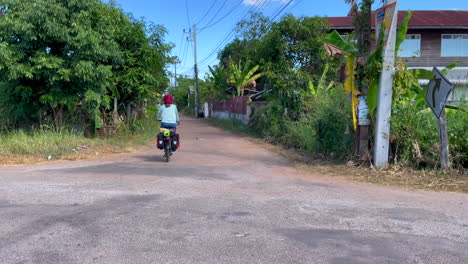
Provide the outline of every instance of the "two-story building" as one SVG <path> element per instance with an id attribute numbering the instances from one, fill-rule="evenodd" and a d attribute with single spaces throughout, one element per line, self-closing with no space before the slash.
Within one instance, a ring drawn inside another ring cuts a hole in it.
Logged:
<path id="1" fill-rule="evenodd" d="M 462 101 L 468 101 L 468 11 L 419 11 L 413 11 L 412 19 L 409 22 L 406 38 L 398 54 L 399 57 L 404 59 L 408 67 L 413 68 L 422 68 L 431 69 L 434 67 L 443 68 L 458 61 L 460 65 L 449 72 L 448 78 L 457 86 L 452 94 L 450 100 L 455 103 Z M 328 23 L 342 35 L 346 35 L 354 30 L 353 21 L 353 17 L 348 16 L 344 17 L 328 17 Z M 406 15 L 407 11 L 399 11 L 398 18 L 399 26 Z M 375 30 L 375 11 L 372 14 L 372 26 Z"/>

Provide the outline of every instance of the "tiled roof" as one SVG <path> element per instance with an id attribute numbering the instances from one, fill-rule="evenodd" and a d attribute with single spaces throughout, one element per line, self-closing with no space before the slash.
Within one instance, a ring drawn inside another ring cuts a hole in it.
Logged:
<path id="1" fill-rule="evenodd" d="M 409 28 L 468 28 L 468 11 L 451 11 L 440 10 L 436 11 L 414 11 L 411 19 L 409 23 Z M 337 28 L 352 28 L 353 17 L 348 16 L 346 17 L 328 17 L 328 22 L 332 27 Z M 398 16 L 399 25 L 406 15 L 407 11 L 399 11 Z M 375 26 L 375 12 L 372 12 L 372 26 Z"/>

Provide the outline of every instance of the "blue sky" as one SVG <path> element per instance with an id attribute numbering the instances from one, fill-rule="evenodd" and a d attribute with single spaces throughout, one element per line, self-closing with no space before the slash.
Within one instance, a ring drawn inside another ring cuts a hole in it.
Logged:
<path id="1" fill-rule="evenodd" d="M 115 0 L 126 12 L 133 13 L 135 17 L 143 17 L 148 21 L 164 25 L 168 30 L 167 40 L 175 44 L 173 55 L 178 56 L 183 61 L 178 67 L 178 73 L 193 74 L 193 47 L 191 43 L 184 40 L 183 30 L 196 23 L 198 28 L 202 28 L 212 24 L 212 26 L 200 32 L 198 36 L 198 57 L 201 79 L 207 70 L 207 65 L 217 64 L 216 56 L 218 48 L 226 45 L 221 41 L 233 39 L 233 34 L 229 35 L 239 20 L 250 10 L 261 12 L 271 18 L 281 10 L 290 0 Z M 343 0 L 293 0 L 275 20 L 287 13 L 291 13 L 297 16 L 345 16 L 349 10 L 349 6 Z M 429 0 L 403 0 L 399 2 L 399 10 L 468 10 L 467 0 L 447 0 L 443 1 Z M 381 6 L 381 1 L 376 0 L 376 8 Z"/>

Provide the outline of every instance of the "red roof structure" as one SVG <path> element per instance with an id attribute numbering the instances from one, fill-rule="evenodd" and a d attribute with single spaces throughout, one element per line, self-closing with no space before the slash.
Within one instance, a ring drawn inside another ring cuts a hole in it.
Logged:
<path id="1" fill-rule="evenodd" d="M 416 29 L 434 29 L 438 28 L 463 29 L 468 29 L 468 11 L 458 11 L 446 10 L 428 11 L 418 10 L 413 12 L 412 18 L 409 23 L 409 28 Z M 327 17 L 329 25 L 336 29 L 353 29 L 353 17 L 349 16 L 344 17 Z M 398 11 L 398 22 L 400 25 L 407 13 L 407 11 Z M 372 27 L 375 27 L 375 12 L 372 12 Z"/>

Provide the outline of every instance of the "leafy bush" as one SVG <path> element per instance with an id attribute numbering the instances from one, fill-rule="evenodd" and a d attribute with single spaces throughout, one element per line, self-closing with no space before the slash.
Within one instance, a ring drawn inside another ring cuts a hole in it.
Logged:
<path id="1" fill-rule="evenodd" d="M 116 113 L 123 115 L 127 111 L 130 115 L 135 105 L 138 112 L 144 102 L 153 102 L 166 87 L 168 82 L 165 64 L 170 63 L 169 53 L 172 48 L 171 44 L 165 42 L 166 28 L 151 24 L 136 18 L 117 7 L 115 1 L 90 0 L 84 1 L 54 0 L 29 0 L 27 4 L 16 0 L 3 0 L 0 5 L 0 104 L 0 109 L 11 124 L 17 127 L 28 127 L 42 124 L 48 120 L 53 120 L 56 127 L 62 127 L 68 116 L 81 111 L 84 120 L 98 128 L 102 125 L 101 114 L 110 112 L 112 99 L 117 100 L 114 109 Z M 0 122 L 5 118 L 0 115 Z"/>
<path id="2" fill-rule="evenodd" d="M 342 159 L 350 155 L 352 151 L 353 136 L 349 128 L 351 118 L 348 110 L 350 106 L 344 93 L 340 88 L 332 93 L 326 92 L 320 93 L 313 97 L 305 104 L 308 110 L 301 115 L 297 120 L 288 117 L 287 110 L 277 103 L 273 102 L 267 107 L 258 112 L 251 120 L 250 127 L 259 135 L 276 144 L 281 144 L 287 147 L 299 149 L 310 153 Z"/>
<path id="3" fill-rule="evenodd" d="M 392 119 L 392 132 L 395 136 L 395 142 L 394 152 L 396 152 L 396 160 L 407 165 L 413 165 L 420 168 L 434 168 L 439 166 L 439 141 L 437 120 L 429 109 L 413 104 L 409 104 L 405 107 L 399 108 L 399 111 L 393 114 Z M 464 110 L 453 110 L 447 109 L 447 120 L 451 161 L 455 167 L 468 167 L 468 116 L 466 106 Z"/>

